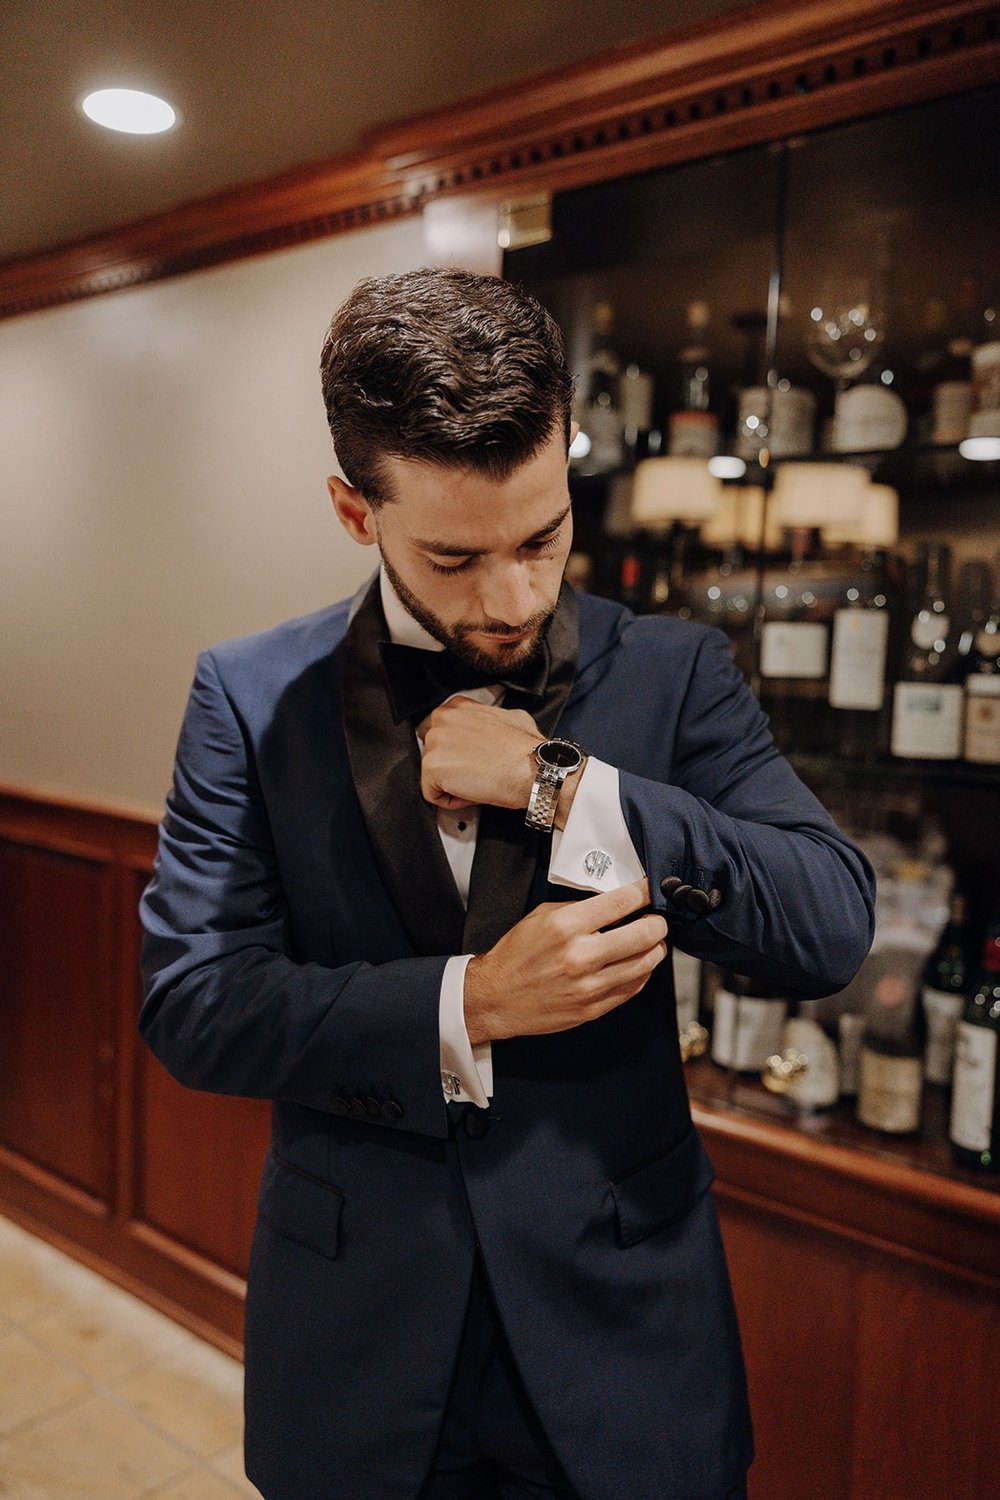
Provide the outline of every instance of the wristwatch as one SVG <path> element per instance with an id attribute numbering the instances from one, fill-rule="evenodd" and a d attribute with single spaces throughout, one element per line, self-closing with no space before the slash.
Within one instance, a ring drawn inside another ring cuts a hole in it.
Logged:
<path id="1" fill-rule="evenodd" d="M 545 832 L 552 832 L 556 809 L 562 784 L 568 776 L 581 769 L 587 756 L 580 745 L 565 739 L 554 738 L 542 742 L 535 747 L 534 753 L 538 767 L 531 790 L 525 818 L 526 827 Z"/>

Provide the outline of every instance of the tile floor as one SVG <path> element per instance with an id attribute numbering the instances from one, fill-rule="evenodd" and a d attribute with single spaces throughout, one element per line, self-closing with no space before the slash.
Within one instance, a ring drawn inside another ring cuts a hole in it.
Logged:
<path id="1" fill-rule="evenodd" d="M 260 1495 L 244 1476 L 242 1458 L 242 1371 L 239 1364 L 96 1274 L 0 1216 L 0 1497 L 7 1500 L 234 1500 Z"/>

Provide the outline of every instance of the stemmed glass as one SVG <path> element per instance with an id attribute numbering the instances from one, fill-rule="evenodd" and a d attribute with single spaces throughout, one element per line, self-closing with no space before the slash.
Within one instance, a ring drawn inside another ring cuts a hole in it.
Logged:
<path id="1" fill-rule="evenodd" d="M 843 391 L 869 368 L 884 339 L 885 327 L 884 313 L 872 278 L 863 276 L 831 275 L 821 284 L 818 295 L 810 308 L 806 337 L 806 352 L 811 362 L 835 382 L 838 391 Z"/>

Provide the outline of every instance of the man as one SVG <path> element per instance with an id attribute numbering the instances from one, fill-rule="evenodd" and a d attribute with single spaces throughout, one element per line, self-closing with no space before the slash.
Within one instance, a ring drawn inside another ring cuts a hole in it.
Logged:
<path id="1" fill-rule="evenodd" d="M 324 397 L 343 478 L 328 481 L 337 516 L 355 542 L 377 548 L 382 567 L 356 600 L 203 654 L 185 719 L 155 877 L 145 897 L 145 1039 L 185 1084 L 274 1100 L 273 1143 L 264 1170 L 247 1296 L 247 1472 L 269 1500 L 448 1500 L 476 1496 L 641 1500 L 719 1500 L 741 1494 L 751 1451 L 739 1341 L 709 1188 L 712 1171 L 689 1121 L 664 937 L 688 952 L 807 995 L 847 984 L 871 941 L 871 872 L 778 754 L 719 632 L 665 618 L 643 619 L 561 583 L 573 531 L 566 476 L 571 390 L 558 329 L 538 305 L 502 280 L 426 270 L 360 284 L 333 321 L 322 355 Z"/>

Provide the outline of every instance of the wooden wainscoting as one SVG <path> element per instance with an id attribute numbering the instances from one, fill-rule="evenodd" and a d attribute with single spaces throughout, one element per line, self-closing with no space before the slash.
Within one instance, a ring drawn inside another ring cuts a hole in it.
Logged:
<path id="1" fill-rule="evenodd" d="M 138 901 L 152 868 L 156 839 L 155 817 L 15 791 L 0 791 L 0 1207 L 14 1219 L 63 1247 L 234 1354 L 241 1346 L 244 1278 L 253 1224 L 257 1180 L 268 1136 L 269 1107 L 265 1101 L 221 1098 L 193 1092 L 176 1084 L 142 1043 L 135 1028 L 140 1002 Z"/>

